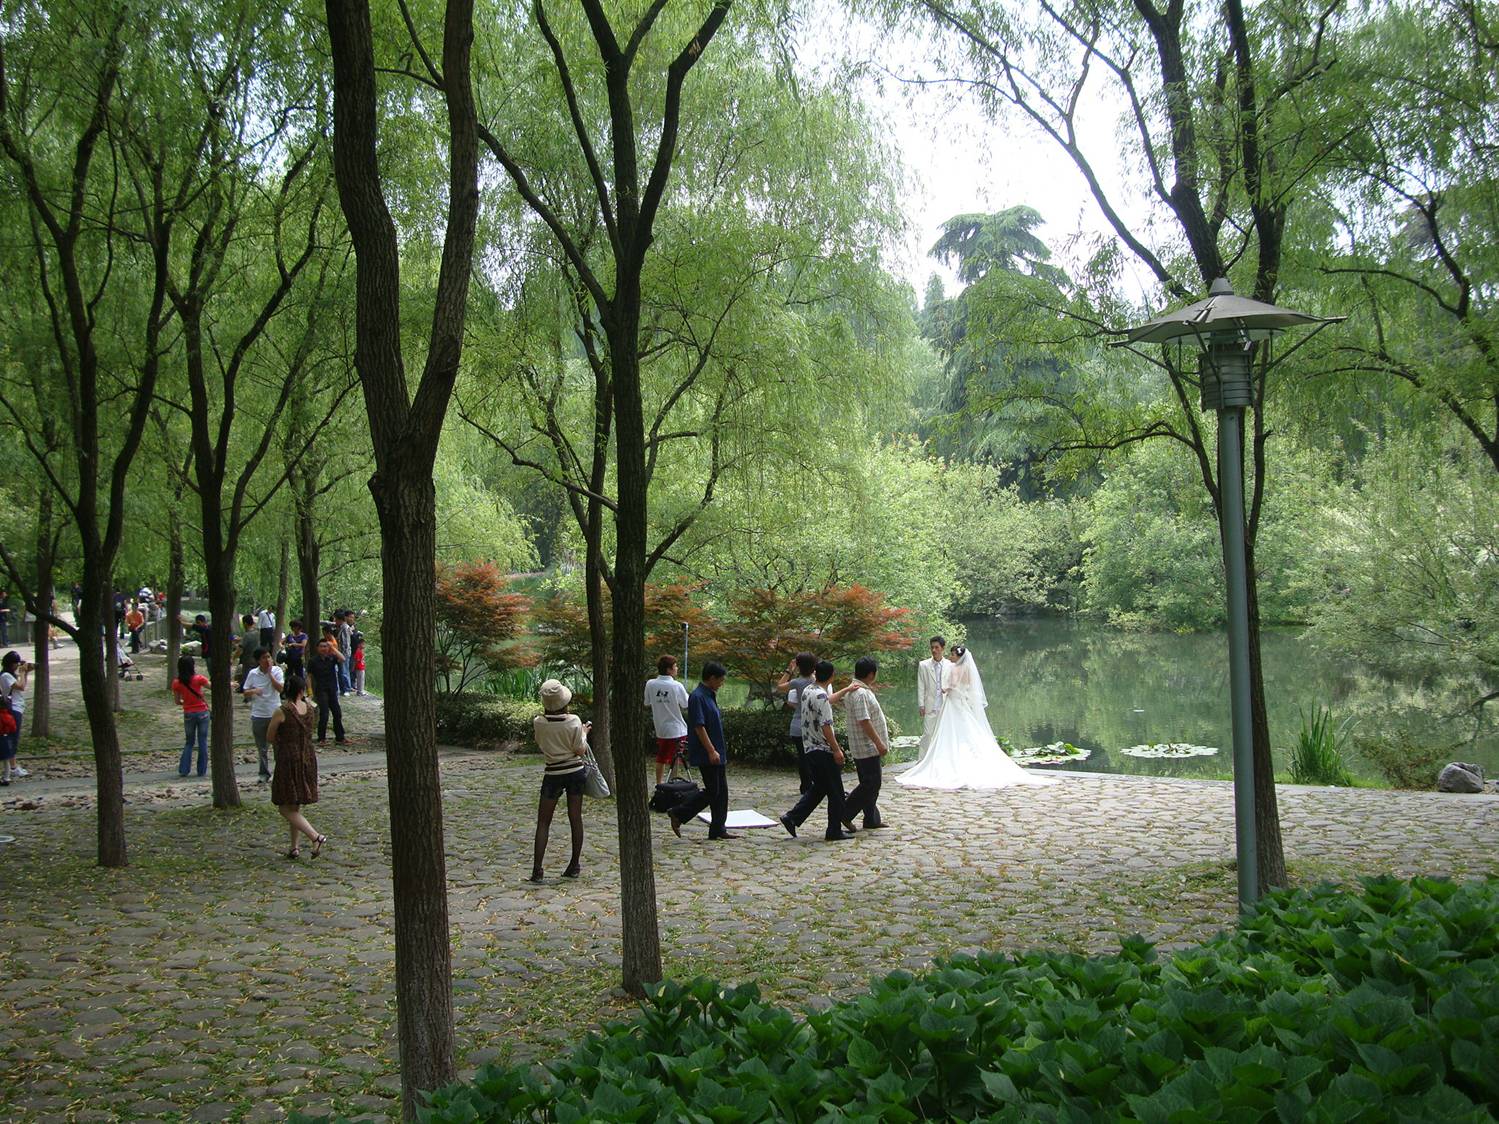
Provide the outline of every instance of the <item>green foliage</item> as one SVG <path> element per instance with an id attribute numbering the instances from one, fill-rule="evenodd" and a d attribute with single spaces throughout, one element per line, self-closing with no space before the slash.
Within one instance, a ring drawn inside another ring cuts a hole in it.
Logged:
<path id="1" fill-rule="evenodd" d="M 952 546 L 955 521 L 949 502 L 959 492 L 949 485 L 949 466 L 907 441 L 884 443 L 867 440 L 853 427 L 828 433 L 837 440 L 811 443 L 832 462 L 810 471 L 799 462 L 756 461 L 699 521 L 694 531 L 704 543 L 693 558 L 694 568 L 725 599 L 750 588 L 769 588 L 788 594 L 853 583 L 849 576 L 856 575 L 858 584 L 883 594 L 888 604 L 910 610 L 916 631 L 943 630 L 958 587 L 958 553 Z"/>
<path id="2" fill-rule="evenodd" d="M 1171 442 L 1148 443 L 1114 462 L 1089 504 L 1082 586 L 1086 607 L 1121 624 L 1187 630 L 1220 625 L 1226 613 L 1220 542 L 1212 503 L 1190 454 Z M 1318 500 L 1330 492 L 1331 472 L 1322 456 L 1289 447 L 1281 452 L 1277 475 L 1267 482 L 1265 505 L 1255 551 L 1260 619 L 1269 622 L 1306 621 L 1327 582 L 1319 557 L 1323 519 Z"/>
<path id="3" fill-rule="evenodd" d="M 1499 882 L 1367 879 L 1360 894 L 1329 888 L 1271 894 L 1232 931 L 1163 960 L 1141 939 L 1127 940 L 1117 955 L 1090 958 L 1054 953 L 958 957 L 917 976 L 896 972 L 859 997 L 801 1017 L 763 1002 L 754 984 L 725 989 L 709 979 L 661 986 L 632 1020 L 611 1024 L 541 1071 L 521 1066 L 484 1068 L 473 1081 L 437 1091 L 420 1117 L 428 1123 L 543 1120 L 900 1121 L 927 1119 L 1066 1120 L 1487 1120 L 1499 1106 L 1499 1080 L 1491 1061 L 1499 1051 Z"/>
<path id="4" fill-rule="evenodd" d="M 1434 788 L 1442 765 L 1462 758 L 1464 738 L 1458 736 L 1451 721 L 1441 722 L 1424 710 L 1413 707 L 1385 707 L 1367 716 L 1352 739 L 1355 750 L 1378 769 L 1390 784 L 1397 788 L 1427 790 Z"/>
<path id="5" fill-rule="evenodd" d="M 1346 717 L 1334 726 L 1330 708 L 1319 708 L 1310 719 L 1303 713 L 1301 717 L 1301 727 L 1296 745 L 1293 749 L 1290 763 L 1293 782 L 1298 784 L 1351 786 L 1355 783 L 1347 767 L 1344 750 L 1353 721 L 1353 716 Z"/>
<path id="6" fill-rule="evenodd" d="M 1426 682 L 1470 703 L 1499 692 L 1499 489 L 1487 460 L 1463 446 L 1433 445 L 1417 437 L 1390 438 L 1377 444 L 1357 467 L 1349 486 L 1330 508 L 1319 554 L 1334 593 L 1321 605 L 1310 634 L 1316 643 L 1389 675 Z"/>
<path id="7" fill-rule="evenodd" d="M 436 731 L 439 744 L 466 746 L 482 748 L 497 748 L 519 744 L 530 751 L 537 752 L 533 737 L 533 720 L 542 711 L 538 702 L 489 695 L 439 695 L 436 700 Z"/>

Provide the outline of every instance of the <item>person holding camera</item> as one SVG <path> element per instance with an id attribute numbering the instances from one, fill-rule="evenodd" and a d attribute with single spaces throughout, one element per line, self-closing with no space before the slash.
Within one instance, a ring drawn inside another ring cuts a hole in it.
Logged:
<path id="1" fill-rule="evenodd" d="M 12 779 L 22 778 L 30 774 L 17 763 L 19 736 L 23 717 L 27 684 L 33 665 L 22 660 L 18 653 L 13 650 L 6 653 L 0 663 L 0 693 L 14 721 L 15 729 L 7 733 L 0 734 L 0 785 L 9 785 Z"/>
<path id="2" fill-rule="evenodd" d="M 555 809 L 559 799 L 565 794 L 571 837 L 571 857 L 561 876 L 572 879 L 579 878 L 581 854 L 584 838 L 582 811 L 588 745 L 587 739 L 591 726 L 567 709 L 572 697 L 571 689 L 556 679 L 549 679 L 541 685 L 539 693 L 544 712 L 533 719 L 534 736 L 545 762 L 538 806 L 532 870 L 529 881 L 539 883 L 543 881 L 543 862 Z"/>

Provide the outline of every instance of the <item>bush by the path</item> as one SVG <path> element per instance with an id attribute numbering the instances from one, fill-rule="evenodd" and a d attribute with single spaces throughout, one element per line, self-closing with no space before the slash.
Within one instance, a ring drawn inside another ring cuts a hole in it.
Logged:
<path id="1" fill-rule="evenodd" d="M 708 980 L 662 987 L 634 1019 L 605 1027 L 539 1076 L 531 1067 L 489 1067 L 472 1082 L 438 1091 L 422 1118 L 430 1122 L 679 1120 L 900 1121 L 931 1119 L 1189 1121 L 1490 1120 L 1499 1100 L 1499 880 L 1459 885 L 1435 880 L 1372 879 L 1358 895 L 1327 888 L 1273 894 L 1237 930 L 1161 960 L 1146 942 L 1128 941 L 1118 955 L 1089 958 L 1057 953 L 956 958 L 918 976 L 899 972 L 875 983 L 867 994 L 803 1018 L 762 1003 L 753 985 L 725 990 Z M 807 954 L 837 956 L 836 946 L 823 943 Z"/>
<path id="2" fill-rule="evenodd" d="M 488 748 L 517 743 L 536 751 L 533 735 L 533 720 L 540 711 L 540 704 L 498 696 L 461 694 L 457 695 L 439 695 L 436 700 L 436 729 L 438 742 L 442 744 Z"/>

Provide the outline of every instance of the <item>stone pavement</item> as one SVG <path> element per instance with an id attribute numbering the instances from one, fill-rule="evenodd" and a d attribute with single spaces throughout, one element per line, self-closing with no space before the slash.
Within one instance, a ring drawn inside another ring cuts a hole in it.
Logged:
<path id="1" fill-rule="evenodd" d="M 285 833 L 262 788 L 249 789 L 243 811 L 213 812 L 198 792 L 182 792 L 126 809 L 132 866 L 120 872 L 94 867 L 92 812 L 50 800 L 37 811 L 0 810 L 0 831 L 19 838 L 0 850 L 0 1104 L 7 1119 L 277 1119 L 294 1108 L 392 1116 L 397 1112 L 388 827 L 384 776 L 356 770 L 327 774 L 311 820 L 331 841 L 320 859 L 284 860 Z M 883 806 L 892 828 L 834 846 L 813 829 L 794 841 L 776 827 L 711 845 L 699 823 L 680 841 L 655 817 L 657 879 L 668 974 L 680 978 L 708 972 L 728 982 L 755 979 L 775 1002 L 814 1006 L 858 990 L 870 976 L 970 948 L 1108 950 L 1133 931 L 1168 945 L 1193 942 L 1233 921 L 1231 787 L 1225 784 L 1078 774 L 1048 788 L 948 794 L 887 786 Z M 613 804 L 587 801 L 583 879 L 526 884 L 539 768 L 501 755 L 455 755 L 443 760 L 458 1046 L 462 1065 L 544 1058 L 564 1050 L 583 1030 L 630 1008 L 615 986 L 618 931 Z M 1294 879 L 1349 879 L 1363 873 L 1499 876 L 1499 798 L 1283 787 L 1280 810 Z M 731 772 L 731 804 L 776 815 L 794 802 L 794 776 L 742 770 Z M 546 868 L 558 873 L 566 862 L 565 825 L 558 819 Z"/>

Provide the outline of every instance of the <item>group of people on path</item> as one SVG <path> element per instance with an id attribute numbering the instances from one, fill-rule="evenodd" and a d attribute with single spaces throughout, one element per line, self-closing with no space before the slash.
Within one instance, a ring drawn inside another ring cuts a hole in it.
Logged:
<path id="1" fill-rule="evenodd" d="M 822 803 L 827 805 L 826 841 L 851 840 L 858 829 L 877 830 L 887 826 L 879 807 L 884 761 L 891 751 L 888 724 L 875 689 L 880 666 L 872 656 L 858 659 L 849 684 L 834 688 L 835 664 L 806 652 L 797 654 L 774 689 L 791 715 L 786 738 L 795 751 L 800 777 L 800 798 L 778 821 L 793 838 Z M 944 636 L 929 639 L 930 654 L 917 668 L 917 702 L 923 725 L 919 760 L 896 779 L 905 786 L 945 789 L 986 789 L 1055 783 L 1055 779 L 1026 772 L 1005 753 L 990 727 L 982 678 L 970 651 L 958 644 L 949 653 Z M 666 654 L 657 661 L 657 675 L 645 684 L 644 704 L 651 711 L 656 745 L 656 785 L 662 791 L 665 772 L 680 756 L 699 771 L 703 786 L 666 810 L 672 831 L 680 837 L 683 825 L 708 809 L 710 841 L 736 839 L 728 830 L 728 748 L 718 694 L 728 676 L 722 663 L 706 661 L 698 685 L 690 693 L 677 677 L 678 660 Z M 538 883 L 556 803 L 566 794 L 573 850 L 564 877 L 578 877 L 583 839 L 582 803 L 589 725 L 567 710 L 572 691 L 554 679 L 540 689 L 544 712 L 534 720 L 536 739 L 545 757 L 531 878 Z M 851 757 L 858 778 L 854 789 L 845 792 L 842 768 Z M 846 714 L 844 742 L 839 740 L 835 710 Z"/>
<path id="2" fill-rule="evenodd" d="M 357 612 L 338 609 L 309 655 L 310 640 L 301 620 L 293 620 L 278 649 L 275 612 L 266 607 L 241 617 L 242 631 L 234 637 L 237 654 L 236 690 L 248 704 L 252 736 L 257 750 L 259 782 L 270 784 L 270 798 L 288 825 L 290 840 L 287 858 L 300 858 L 302 838 L 311 842 L 311 855 L 319 855 L 327 839 L 307 821 L 302 808 L 319 800 L 316 746 L 325 743 L 331 717 L 335 744 L 348 745 L 340 698 L 364 694 L 365 638 L 357 627 Z M 179 776 L 190 776 L 196 748 L 198 777 L 208 771 L 208 738 L 212 717 L 209 703 L 210 679 L 197 672 L 193 656 L 181 657 L 171 688 L 183 708 L 184 744 L 178 767 Z M 193 627 L 205 656 L 211 649 L 211 631 L 204 616 L 198 615 Z"/>
<path id="3" fill-rule="evenodd" d="M 824 838 L 830 842 L 852 838 L 859 817 L 867 830 L 885 827 L 878 805 L 883 776 L 882 760 L 890 752 L 888 724 L 874 689 L 880 665 L 871 656 L 857 660 L 850 684 L 835 690 L 832 685 L 836 665 L 807 652 L 796 655 L 775 690 L 791 713 L 787 737 L 797 755 L 801 797 L 779 820 L 793 837 L 821 803 L 827 802 L 828 824 Z M 728 749 L 717 695 L 727 677 L 724 666 L 711 660 L 704 665 L 699 685 L 689 694 L 675 676 L 678 663 L 671 655 L 658 660 L 658 676 L 646 683 L 645 702 L 651 709 L 656 736 L 658 785 L 665 769 L 680 753 L 703 777 L 703 790 L 667 812 L 673 832 L 680 836 L 682 826 L 706 808 L 710 813 L 709 840 L 735 839 L 727 829 L 728 795 Z M 838 740 L 833 710 L 840 705 L 847 713 L 847 751 Z M 854 761 L 859 783 L 850 793 L 843 789 L 842 768 L 849 757 Z"/>
<path id="4" fill-rule="evenodd" d="M 326 628 L 311 657 L 300 655 L 308 640 L 295 620 L 277 662 L 275 650 L 257 642 L 263 637 L 255 618 L 247 614 L 241 619 L 246 631 L 235 639 L 240 653 L 236 689 L 250 708 L 251 728 L 258 752 L 259 778 L 263 783 L 272 779 L 269 757 L 269 726 L 277 710 L 272 696 L 281 696 L 293 681 L 298 685 L 298 696 L 308 694 L 316 711 L 317 743 L 325 743 L 331 717 L 335 744 L 348 745 L 340 698 L 351 693 L 363 694 L 364 638 L 357 631 L 343 641 L 352 647 L 352 656 L 346 658 L 334 629 Z M 195 745 L 198 753 L 197 772 L 200 777 L 207 772 L 207 745 L 212 714 L 206 696 L 212 685 L 207 677 L 197 672 L 194 657 L 185 655 L 178 660 L 177 675 L 170 687 L 182 706 L 184 721 L 184 744 L 178 770 L 180 776 L 189 776 Z M 352 679 L 346 665 L 356 662 Z"/>

